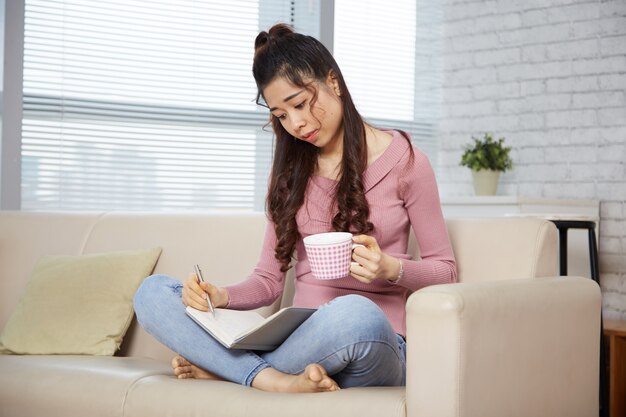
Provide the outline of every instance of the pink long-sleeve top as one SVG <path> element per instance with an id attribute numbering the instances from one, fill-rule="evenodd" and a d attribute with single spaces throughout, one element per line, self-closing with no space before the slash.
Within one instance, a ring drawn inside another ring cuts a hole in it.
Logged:
<path id="1" fill-rule="evenodd" d="M 315 175 L 309 181 L 304 202 L 296 218 L 301 237 L 296 246 L 295 285 L 294 306 L 315 308 L 339 296 L 350 294 L 360 294 L 374 301 L 385 313 L 396 332 L 402 335 L 406 334 L 405 302 L 413 291 L 430 285 L 456 282 L 456 266 L 440 204 L 437 186 L 433 170 L 425 154 L 414 147 L 414 160 L 410 160 L 409 143 L 398 131 L 389 131 L 393 137 L 392 142 L 380 157 L 371 163 L 363 174 L 364 186 L 370 210 L 369 220 L 374 224 L 374 230 L 371 234 L 377 241 L 383 253 L 403 259 L 403 277 L 394 283 L 379 278 L 370 284 L 364 284 L 350 276 L 335 280 L 317 280 L 312 276 L 302 239 L 307 236 L 318 233 L 332 231 L 332 219 L 338 209 L 332 198 L 337 181 Z M 250 309 L 271 304 L 282 294 L 285 274 L 280 271 L 280 264 L 275 257 L 276 236 L 273 223 L 268 221 L 260 259 L 251 275 L 240 283 L 227 287 L 230 299 L 228 309 Z M 420 259 L 414 260 L 407 254 L 408 240 L 412 226 L 420 249 Z"/>

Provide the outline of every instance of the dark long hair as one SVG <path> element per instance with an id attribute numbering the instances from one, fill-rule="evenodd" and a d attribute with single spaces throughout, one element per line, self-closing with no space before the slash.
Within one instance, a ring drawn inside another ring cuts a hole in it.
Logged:
<path id="1" fill-rule="evenodd" d="M 274 79 L 281 77 L 298 86 L 313 92 L 312 107 L 317 97 L 313 82 L 323 85 L 331 74 L 338 83 L 343 111 L 343 153 L 335 198 L 338 210 L 332 221 L 333 230 L 363 234 L 371 232 L 375 226 L 369 221 L 369 206 L 365 196 L 362 176 L 367 166 L 367 152 L 364 121 L 354 105 L 339 67 L 329 51 L 315 38 L 297 33 L 288 25 L 278 23 L 267 32 L 263 31 L 256 36 L 253 73 L 258 89 L 257 100 L 262 98 L 263 89 Z M 306 142 L 296 139 L 286 131 L 276 117 L 270 116 L 272 126 L 276 136 L 274 159 L 266 204 L 269 217 L 275 225 L 277 240 L 275 257 L 282 263 L 281 270 L 287 271 L 296 244 L 300 237 L 296 221 L 296 213 L 303 204 L 309 178 L 314 174 L 317 164 L 318 148 Z"/>

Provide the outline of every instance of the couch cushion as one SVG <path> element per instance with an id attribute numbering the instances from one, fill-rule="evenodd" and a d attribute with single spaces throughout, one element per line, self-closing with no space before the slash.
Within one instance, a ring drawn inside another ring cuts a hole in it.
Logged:
<path id="1" fill-rule="evenodd" d="M 37 263 L 26 291 L 0 336 L 2 347 L 12 353 L 25 354 L 79 354 L 112 355 L 118 348 L 133 316 L 132 298 L 141 281 L 152 272 L 161 251 L 159 247 L 154 249 L 73 256 L 46 256 Z"/>
<path id="2" fill-rule="evenodd" d="M 122 416 L 127 392 L 141 377 L 159 374 L 171 374 L 171 368 L 163 363 L 147 359 L 92 356 L 24 356 L 0 355 L 0 416 L 38 417 L 42 416 L 51 417 L 83 416 L 98 417 Z"/>
<path id="3" fill-rule="evenodd" d="M 352 388 L 330 393 L 302 394 L 282 394 L 265 392 L 233 383 L 202 380 L 180 380 L 167 376 L 157 375 L 143 378 L 131 387 L 125 404 L 124 417 L 140 417 L 162 415 L 164 409 L 170 410 L 172 415 L 184 416 L 273 417 L 318 417 L 322 416 L 405 417 L 405 387 L 386 387 Z"/>

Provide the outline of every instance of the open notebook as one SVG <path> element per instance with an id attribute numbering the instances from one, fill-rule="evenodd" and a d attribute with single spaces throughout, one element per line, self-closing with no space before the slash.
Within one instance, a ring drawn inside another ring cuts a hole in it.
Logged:
<path id="1" fill-rule="evenodd" d="M 274 314 L 266 318 L 253 311 L 243 311 L 215 308 L 215 317 L 210 313 L 187 307 L 186 312 L 190 317 L 223 345 L 228 348 L 237 349 L 260 350 L 272 350 L 279 346 L 294 330 L 316 311 L 316 309 L 292 307 L 283 308 Z"/>

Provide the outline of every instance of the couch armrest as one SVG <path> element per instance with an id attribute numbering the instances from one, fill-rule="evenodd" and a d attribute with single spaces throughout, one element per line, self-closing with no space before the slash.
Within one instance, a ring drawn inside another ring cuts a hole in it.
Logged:
<path id="1" fill-rule="evenodd" d="M 535 416 L 568 417 L 598 415 L 599 354 L 601 294 L 598 285 L 590 279 L 574 277 L 560 278 L 552 278 L 452 284 L 432 286 L 413 293 L 407 304 L 407 417 L 438 416 L 490 417 Z"/>

